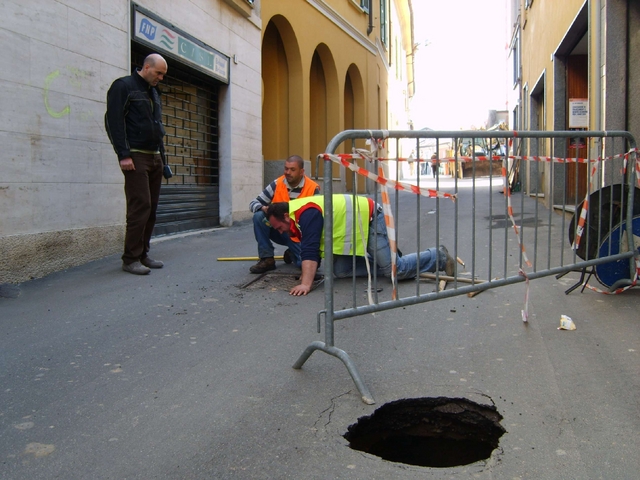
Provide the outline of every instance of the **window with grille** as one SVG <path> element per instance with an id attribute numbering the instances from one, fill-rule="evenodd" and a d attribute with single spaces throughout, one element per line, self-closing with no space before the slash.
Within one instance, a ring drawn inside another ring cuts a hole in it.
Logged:
<path id="1" fill-rule="evenodd" d="M 168 160 L 175 174 L 168 183 L 186 185 L 203 185 L 218 184 L 218 129 L 217 92 L 203 87 L 193 80 L 186 82 L 175 77 L 167 76 L 163 88 L 163 122 L 166 130 L 165 149 Z"/>
<path id="2" fill-rule="evenodd" d="M 166 155 L 174 174 L 169 180 L 163 180 L 154 235 L 161 235 L 219 226 L 219 151 L 218 102 L 219 82 L 168 57 L 168 73 L 159 85 L 163 112 L 163 122 L 167 134 L 164 139 Z M 134 45 L 132 52 L 132 67 L 140 67 L 146 55 L 151 52 L 139 45 Z"/>

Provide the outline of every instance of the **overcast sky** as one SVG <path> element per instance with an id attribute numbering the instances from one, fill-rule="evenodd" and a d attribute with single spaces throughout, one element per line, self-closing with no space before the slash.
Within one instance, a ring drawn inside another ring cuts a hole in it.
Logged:
<path id="1" fill-rule="evenodd" d="M 436 130 L 455 130 L 483 126 L 490 110 L 506 110 L 506 57 L 507 53 L 506 0 L 412 0 L 414 19 L 414 42 L 419 44 L 415 61 L 416 92 L 412 104 L 412 115 L 415 130 L 426 127 Z"/>

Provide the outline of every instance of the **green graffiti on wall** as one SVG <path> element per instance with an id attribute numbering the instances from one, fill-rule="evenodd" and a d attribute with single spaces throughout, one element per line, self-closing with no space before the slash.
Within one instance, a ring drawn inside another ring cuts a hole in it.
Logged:
<path id="1" fill-rule="evenodd" d="M 45 79 L 44 88 L 44 99 L 45 107 L 49 115 L 54 118 L 61 118 L 70 114 L 70 108 L 68 105 L 59 111 L 54 110 L 49 104 L 49 92 L 51 83 L 60 75 L 60 70 L 55 70 L 48 75 Z"/>

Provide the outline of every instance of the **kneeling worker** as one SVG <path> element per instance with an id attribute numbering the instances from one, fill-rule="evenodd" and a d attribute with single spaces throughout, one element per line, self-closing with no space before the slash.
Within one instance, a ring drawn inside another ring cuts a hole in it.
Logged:
<path id="1" fill-rule="evenodd" d="M 392 268 L 390 247 L 382 208 L 369 198 L 358 196 L 355 208 L 353 208 L 353 195 L 333 194 L 333 243 L 334 259 L 333 266 L 335 276 L 339 278 L 350 277 L 353 273 L 352 263 L 353 247 L 350 243 L 353 233 L 348 233 L 352 228 L 354 210 L 361 218 L 355 222 L 367 229 L 367 238 L 363 238 L 359 228 L 356 228 L 355 244 L 356 266 L 355 276 L 368 276 L 364 256 L 368 255 L 370 261 L 375 261 L 380 275 L 390 277 Z M 282 234 L 287 234 L 293 238 L 300 238 L 301 271 L 300 284 L 291 289 L 290 295 L 306 295 L 310 290 L 318 267 L 324 254 L 323 216 L 324 208 L 324 196 L 316 196 L 284 202 L 272 203 L 267 209 L 266 216 L 272 227 Z M 398 280 L 415 278 L 418 265 L 420 273 L 435 272 L 437 266 L 448 275 L 455 275 L 455 262 L 443 245 L 438 248 L 431 248 L 417 254 L 413 253 L 398 257 L 396 263 L 396 272 Z"/>
<path id="2" fill-rule="evenodd" d="M 304 161 L 299 155 L 292 155 L 285 161 L 284 174 L 269 184 L 258 197 L 251 202 L 249 207 L 253 214 L 254 233 L 258 246 L 259 262 L 250 268 L 251 273 L 261 274 L 276 268 L 274 256 L 274 246 L 272 242 L 288 247 L 284 254 L 284 263 L 293 263 L 300 268 L 300 246 L 298 239 L 291 239 L 288 234 L 276 231 L 269 223 L 265 215 L 268 206 L 274 202 L 288 202 L 293 199 L 307 197 L 318 194 L 320 190 L 319 185 L 304 174 Z"/>

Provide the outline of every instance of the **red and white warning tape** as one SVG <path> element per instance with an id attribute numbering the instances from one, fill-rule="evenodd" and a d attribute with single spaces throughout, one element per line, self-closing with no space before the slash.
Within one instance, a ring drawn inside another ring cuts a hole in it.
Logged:
<path id="1" fill-rule="evenodd" d="M 328 160 L 340 164 L 354 172 L 386 187 L 401 191 L 405 191 L 431 198 L 448 198 L 455 202 L 457 195 L 448 193 L 440 192 L 436 190 L 420 187 L 414 185 L 408 184 L 385 178 L 382 174 L 378 175 L 349 161 L 350 160 L 355 160 L 367 158 L 357 152 L 356 154 L 338 154 L 340 155 L 324 154 L 320 155 L 321 159 Z"/>
<path id="2" fill-rule="evenodd" d="M 511 201 L 511 190 L 508 185 L 507 178 L 507 173 L 506 162 L 503 162 L 502 170 L 503 184 L 503 192 L 507 200 L 507 208 L 508 214 L 512 224 L 524 261 L 530 268 L 532 265 L 527 256 L 525 247 L 520 238 L 518 226 L 517 225 L 513 213 L 513 209 Z"/>
<path id="3" fill-rule="evenodd" d="M 381 185 L 381 196 L 384 216 L 387 229 L 388 240 L 390 245 L 391 257 L 391 268 L 392 296 L 392 300 L 397 300 L 397 244 L 395 224 L 390 201 L 388 189 L 385 185 Z M 381 167 L 379 167 L 379 176 L 383 176 L 383 172 Z"/>

